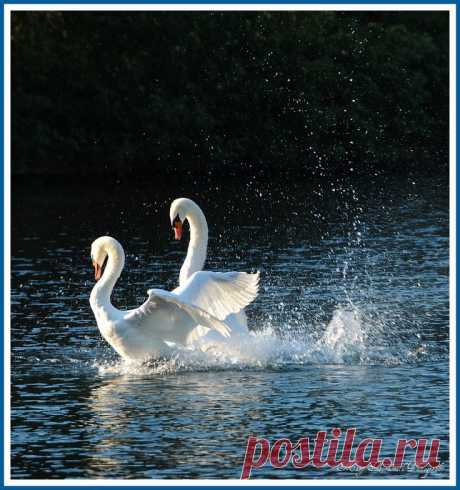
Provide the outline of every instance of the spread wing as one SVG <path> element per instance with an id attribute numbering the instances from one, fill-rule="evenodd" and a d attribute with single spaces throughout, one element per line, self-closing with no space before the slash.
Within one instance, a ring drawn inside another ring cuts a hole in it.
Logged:
<path id="1" fill-rule="evenodd" d="M 189 304 L 195 305 L 220 320 L 223 320 L 230 314 L 239 312 L 249 304 L 257 297 L 259 281 L 259 272 L 252 274 L 241 272 L 229 272 L 225 273 L 204 271 L 200 271 L 193 274 L 184 285 L 173 291 L 181 300 Z"/>
<path id="2" fill-rule="evenodd" d="M 157 327 L 159 334 L 167 339 L 170 338 L 176 338 L 178 333 L 181 337 L 186 335 L 198 325 L 202 325 L 208 328 L 215 330 L 225 337 L 230 337 L 230 328 L 221 321 L 198 306 L 189 303 L 186 299 L 178 297 L 176 294 L 158 289 L 150 289 L 148 293 L 149 298 L 138 308 L 131 313 L 130 317 L 125 320 L 132 320 L 141 325 L 150 324 Z"/>

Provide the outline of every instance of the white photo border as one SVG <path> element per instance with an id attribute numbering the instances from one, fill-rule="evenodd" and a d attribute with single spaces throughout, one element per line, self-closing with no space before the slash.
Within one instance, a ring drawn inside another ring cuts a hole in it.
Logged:
<path id="1" fill-rule="evenodd" d="M 3 191 L 4 195 L 4 294 L 3 298 L 4 328 L 4 462 L 4 486 L 86 487 L 91 486 L 113 487 L 156 486 L 166 487 L 175 486 L 212 486 L 293 486 L 324 487 L 347 486 L 359 487 L 430 486 L 456 486 L 456 347 L 456 183 L 456 3 L 437 4 L 409 3 L 394 4 L 358 3 L 348 4 L 294 3 L 290 4 L 254 3 L 189 4 L 169 3 L 111 4 L 97 3 L 61 3 L 57 4 L 11 3 L 3 6 L 4 35 L 3 39 L 4 103 Z M 11 392 L 10 336 L 11 320 L 10 288 L 11 266 L 10 232 L 11 228 L 11 32 L 11 13 L 15 11 L 97 11 L 291 11 L 448 11 L 450 36 L 449 55 L 450 109 L 449 113 L 450 137 L 449 141 L 450 189 L 450 256 L 449 298 L 450 304 L 449 354 L 449 459 L 450 465 L 449 478 L 444 480 L 430 479 L 326 479 L 245 480 L 233 479 L 194 480 L 178 479 L 139 479 L 135 480 L 93 479 L 12 479 L 10 459 L 11 453 L 11 426 L 10 422 L 11 408 L 10 400 Z"/>

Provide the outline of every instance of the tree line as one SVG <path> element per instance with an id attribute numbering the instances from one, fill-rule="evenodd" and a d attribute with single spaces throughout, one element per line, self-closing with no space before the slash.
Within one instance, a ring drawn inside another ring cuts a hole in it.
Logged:
<path id="1" fill-rule="evenodd" d="M 12 172 L 17 175 L 81 175 L 154 176 L 163 173 L 237 172 L 248 167 L 258 169 L 301 168 L 316 175 L 335 173 L 404 172 L 408 169 L 447 168 L 449 125 L 449 39 L 448 12 L 36 12 L 12 12 L 11 84 L 12 88 Z"/>

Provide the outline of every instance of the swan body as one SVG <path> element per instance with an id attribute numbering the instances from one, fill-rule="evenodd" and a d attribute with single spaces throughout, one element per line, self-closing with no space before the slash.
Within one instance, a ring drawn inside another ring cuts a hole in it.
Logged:
<path id="1" fill-rule="evenodd" d="M 208 234 L 208 225 L 204 214 L 200 207 L 193 201 L 187 198 L 178 198 L 173 201 L 170 207 L 170 219 L 174 229 L 176 239 L 181 239 L 182 235 L 182 225 L 185 220 L 189 221 L 190 233 L 190 239 L 186 257 L 180 271 L 179 278 L 179 287 L 173 291 L 178 291 L 194 273 L 201 271 L 205 264 L 207 252 Z M 201 325 L 194 329 L 188 338 L 188 343 L 203 346 L 207 346 L 225 341 L 223 337 L 205 326 Z M 249 335 L 249 331 L 247 325 L 247 318 L 243 309 L 238 312 L 230 312 L 225 319 L 225 323 L 231 327 L 232 337 Z"/>
<path id="2" fill-rule="evenodd" d="M 147 299 L 139 308 L 124 311 L 116 309 L 111 303 L 110 296 L 124 266 L 125 256 L 123 249 L 119 242 L 113 238 L 105 236 L 93 241 L 91 252 L 97 282 L 91 292 L 90 303 L 100 331 L 105 340 L 124 358 L 141 360 L 164 355 L 169 350 L 168 343 L 186 344 L 192 331 L 199 325 L 216 332 L 223 338 L 230 335 L 230 328 L 223 320 L 231 313 L 238 312 L 257 296 L 258 282 L 258 275 L 233 272 L 223 273 L 198 272 L 190 276 L 179 288 L 171 292 L 158 289 L 149 289 Z M 107 260 L 105 269 L 102 274 L 103 263 Z"/>

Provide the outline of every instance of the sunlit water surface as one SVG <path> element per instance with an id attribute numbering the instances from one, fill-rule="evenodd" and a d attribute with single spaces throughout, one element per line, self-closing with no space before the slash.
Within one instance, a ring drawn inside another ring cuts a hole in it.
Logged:
<path id="1" fill-rule="evenodd" d="M 449 469 L 448 353 L 449 325 L 448 282 L 448 188 L 445 181 L 403 179 L 343 185 L 319 183 L 306 188 L 300 183 L 258 183 L 248 180 L 198 187 L 194 182 L 163 186 L 117 184 L 91 188 L 64 186 L 13 186 L 12 271 L 12 477 L 20 478 L 239 478 L 248 435 L 271 439 L 313 437 L 318 430 L 357 427 L 359 437 L 384 438 L 383 455 L 392 456 L 397 438 L 441 438 L 440 468 L 430 475 L 410 467 L 397 472 L 385 469 L 380 472 L 306 468 L 271 469 L 268 465 L 253 472 L 253 478 L 447 478 Z M 99 235 L 109 234 L 119 239 L 127 253 L 126 267 L 115 289 L 113 302 L 122 309 L 141 304 L 149 287 L 174 288 L 187 243 L 174 243 L 168 220 L 169 202 L 182 194 L 197 199 L 209 219 L 210 235 L 207 268 L 211 270 L 261 270 L 260 296 L 248 309 L 252 339 L 223 351 L 206 353 L 183 349 L 172 352 L 171 357 L 140 366 L 124 364 L 99 335 L 88 301 L 94 278 L 89 256 L 90 243 Z"/>

